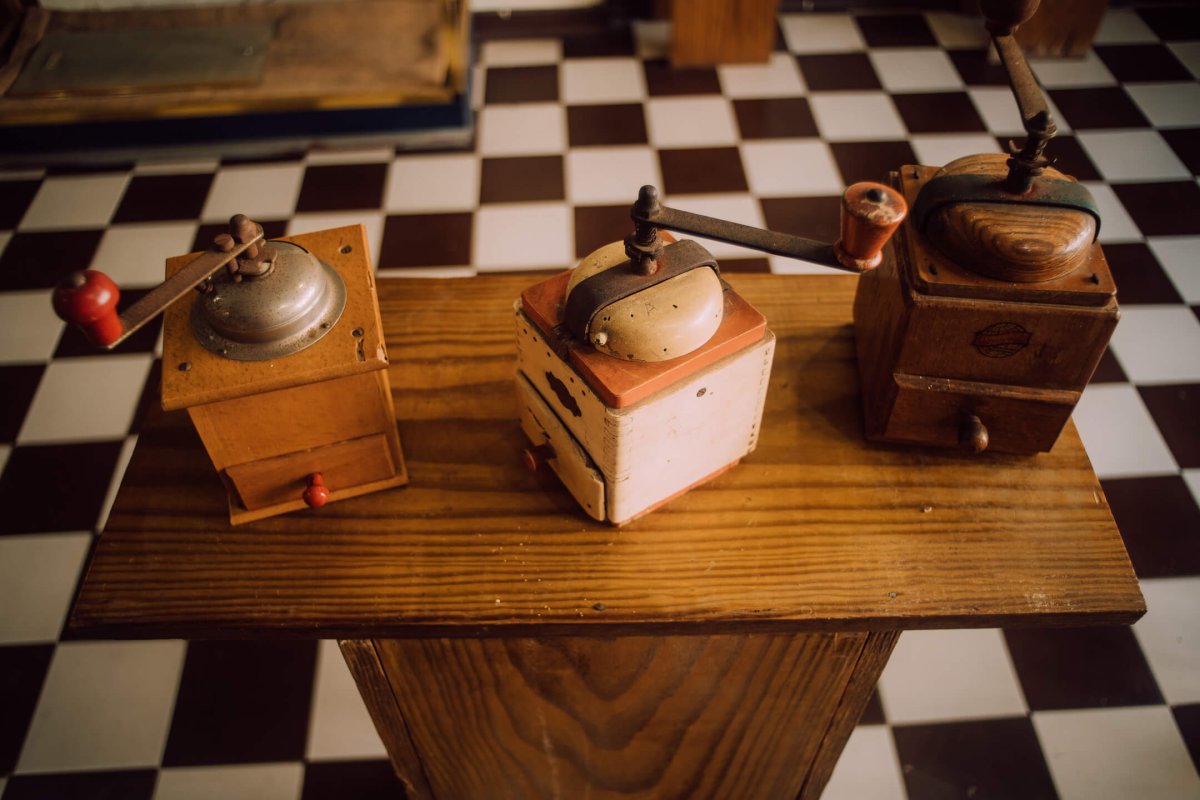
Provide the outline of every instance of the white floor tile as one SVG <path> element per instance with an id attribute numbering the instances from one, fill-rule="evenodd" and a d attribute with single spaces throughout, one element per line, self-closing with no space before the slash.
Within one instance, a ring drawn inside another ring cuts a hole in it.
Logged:
<path id="1" fill-rule="evenodd" d="M 56 641 L 61 630 L 92 536 L 90 532 L 57 535 L 45 534 L 30 536 L 0 537 L 0 642 L 5 644 Z"/>
<path id="2" fill-rule="evenodd" d="M 1160 689 L 1168 703 L 1175 705 L 1200 702 L 1200 577 L 1143 579 L 1141 587 L 1148 609 L 1146 615 L 1133 626 L 1133 630 L 1150 665 Z M 1197 470 L 1191 470 L 1190 484 L 1195 495 Z M 1179 531 L 1179 535 L 1195 535 L 1196 531 Z"/>
<path id="3" fill-rule="evenodd" d="M 165 279 L 165 260 L 170 257 L 191 253 L 198 225 L 189 222 L 143 223 L 111 226 L 103 234 L 90 267 L 109 275 L 121 288 L 149 288 L 159 284 Z"/>
<path id="4" fill-rule="evenodd" d="M 918 92 L 961 89 L 963 85 L 960 75 L 942 48 L 892 48 L 870 50 L 868 55 L 884 88 L 893 92 Z"/>
<path id="5" fill-rule="evenodd" d="M 840 195 L 844 189 L 842 178 L 828 145 L 818 138 L 780 141 L 763 141 L 745 142 L 742 146 L 742 160 L 751 193 L 759 197 L 810 196 Z"/>
<path id="6" fill-rule="evenodd" d="M 95 526 L 97 530 L 103 531 L 119 490 L 126 470 L 130 461 L 139 436 L 135 434 L 127 437 L 123 443 L 113 470 L 106 494 Z"/>
<path id="7" fill-rule="evenodd" d="M 1184 237 L 1152 237 L 1147 240 L 1148 245 L 1182 297 L 1188 304 L 1200 304 L 1200 260 L 1197 256 L 1200 251 L 1200 236 L 1186 236 Z"/>
<path id="8" fill-rule="evenodd" d="M 1134 10 L 1130 8 L 1126 9 L 1108 8 L 1093 41 L 1096 45 L 1154 43 L 1161 41 L 1157 36 Z"/>
<path id="9" fill-rule="evenodd" d="M 1191 173 L 1157 131 L 1145 130 L 1078 132 L 1077 138 L 1105 179 L 1111 182 L 1186 179 L 1191 178 Z"/>
<path id="10" fill-rule="evenodd" d="M 123 439 L 127 434 L 153 359 L 150 354 L 55 359 L 46 369 L 17 438 L 19 444 L 110 439 Z"/>
<path id="11" fill-rule="evenodd" d="M 747 194 L 714 194 L 712 195 L 681 195 L 666 199 L 666 205 L 690 212 L 719 218 L 746 225 L 757 227 L 765 227 L 759 203 Z M 762 257 L 763 253 L 751 249 L 699 237 L 685 237 L 694 239 L 705 247 L 718 260 L 728 258 L 751 258 Z"/>
<path id="12" fill-rule="evenodd" d="M 217 797 L 223 800 L 297 800 L 302 790 L 304 767 L 301 762 L 163 769 L 159 774 L 153 800 L 212 800 Z"/>
<path id="13" fill-rule="evenodd" d="M 994 138 L 985 134 L 930 134 L 911 136 L 911 142 L 920 164 L 931 166 L 943 166 L 961 157 L 983 153 L 1000 153 L 998 144 Z"/>
<path id="14" fill-rule="evenodd" d="M 242 213 L 255 220 L 268 220 L 285 219 L 294 212 L 306 165 L 300 161 L 288 163 L 225 167 L 217 172 L 202 214 L 202 221 L 226 223 L 233 215 Z"/>
<path id="15" fill-rule="evenodd" d="M 439 154 L 433 155 L 413 154 L 396 159 L 390 169 L 384 199 L 384 210 L 394 213 L 433 213 L 474 210 L 479 203 L 480 161 L 472 154 Z"/>
<path id="16" fill-rule="evenodd" d="M 1046 89 L 1072 88 L 1115 85 L 1117 81 L 1101 60 L 1091 49 L 1081 58 L 1034 58 L 1029 60 L 1030 66 L 1039 82 Z"/>
<path id="17" fill-rule="evenodd" d="M 17 773 L 115 768 L 156 767 L 161 759 L 184 658 L 185 643 L 180 641 L 150 641 L 142 642 L 68 642 L 60 644 L 56 650 L 17 765 Z"/>
<path id="18" fill-rule="evenodd" d="M 949 12 L 925 12 L 926 20 L 940 45 L 946 48 L 957 49 L 979 49 L 988 46 L 990 39 L 978 15 Z"/>
<path id="19" fill-rule="evenodd" d="M 567 195 L 568 200 L 577 205 L 596 204 L 632 204 L 636 199 L 639 186 L 646 184 L 662 186 L 658 156 L 653 148 L 642 146 L 617 147 L 573 148 L 567 152 L 565 163 Z"/>
<path id="20" fill-rule="evenodd" d="M 683 147 L 732 146 L 739 140 L 730 101 L 720 97 L 669 97 L 650 99 L 645 105 L 649 139 L 651 144 L 660 148 Z"/>
<path id="21" fill-rule="evenodd" d="M 412 267 L 394 268 L 382 268 L 377 270 L 376 275 L 381 278 L 455 278 L 472 277 L 477 274 L 476 269 L 468 264 L 459 266 Z"/>
<path id="22" fill-rule="evenodd" d="M 968 630 L 904 631 L 879 681 L 880 695 L 888 721 L 895 724 L 1002 716 L 1023 715 L 1027 710 L 1000 631 L 996 629 Z"/>
<path id="23" fill-rule="evenodd" d="M 386 752 L 343 657 L 336 641 L 324 640 L 320 643 L 306 755 L 309 760 L 363 758 L 386 758 Z"/>
<path id="24" fill-rule="evenodd" d="M 819 264 L 778 256 L 770 255 L 768 259 L 772 274 L 801 275 L 826 275 L 837 274 L 826 265 Z"/>
<path id="25" fill-rule="evenodd" d="M 645 77 L 642 62 L 632 57 L 605 57 L 607 58 L 566 59 L 559 67 L 560 99 L 565 104 L 596 104 L 642 102 L 646 97 Z"/>
<path id="26" fill-rule="evenodd" d="M 51 292 L 47 290 L 35 291 L 9 292 L 0 293 L 0 318 L 3 322 L 4 332 L 0 337 L 0 364 L 27 362 L 42 362 L 50 359 L 56 347 L 65 323 L 55 315 L 51 303 Z"/>
<path id="27" fill-rule="evenodd" d="M 80 228 L 101 228 L 108 224 L 117 208 L 129 179 L 127 173 L 94 175 L 49 177 L 44 180 L 17 228 L 27 231 Z"/>
<path id="28" fill-rule="evenodd" d="M 996 136 L 1016 136 L 1023 135 L 1024 130 L 1020 114 L 1013 100 L 1012 93 L 1007 87 L 972 87 L 968 89 L 968 94 L 989 131 Z"/>
<path id="29" fill-rule="evenodd" d="M 824 800 L 905 800 L 907 796 L 903 786 L 901 769 L 892 736 L 888 727 L 883 725 L 859 725 L 853 731 L 826 787 L 820 797 Z"/>
<path id="30" fill-rule="evenodd" d="M 1129 379 L 1138 384 L 1163 383 L 1183 383 L 1200 381 L 1200 322 L 1187 306 L 1132 306 L 1126 305 L 1121 309 L 1122 317 L 1113 336 L 1111 345 Z"/>
<path id="31" fill-rule="evenodd" d="M 766 64 L 725 64 L 717 67 L 724 96 L 731 98 L 754 98 L 793 97 L 804 94 L 806 89 L 795 59 L 789 53 L 773 53 Z"/>
<path id="32" fill-rule="evenodd" d="M 6 444 L 4 445 L 0 445 L 0 473 L 2 473 L 11 451 L 11 446 Z"/>
<path id="33" fill-rule="evenodd" d="M 632 25 L 637 56 L 642 59 L 664 59 L 669 57 L 673 27 L 670 20 L 635 20 Z"/>
<path id="34" fill-rule="evenodd" d="M 557 64 L 561 58 L 561 39 L 517 39 L 515 40 L 501 40 L 484 42 L 481 46 L 481 62 L 488 66 L 529 66 Z"/>
<path id="35" fill-rule="evenodd" d="M 1061 800 L 1129 800 L 1135 798 L 1162 800 L 1188 800 L 1200 796 L 1200 780 L 1168 708 L 1164 706 L 1041 712 L 1033 714 L 1033 722 Z"/>
<path id="36" fill-rule="evenodd" d="M 1172 52 L 1197 79 L 1200 79 L 1200 42 L 1194 41 L 1186 42 L 1173 42 L 1167 45 Z"/>
<path id="37" fill-rule="evenodd" d="M 810 103 L 818 128 L 825 139 L 832 141 L 858 141 L 881 140 L 887 141 L 907 138 L 907 130 L 888 94 L 881 92 L 830 92 L 817 94 L 810 97 Z"/>
<path id="38" fill-rule="evenodd" d="M 495 204 L 482 207 L 476 215 L 472 262 L 480 272 L 545 268 L 565 269 L 574 265 L 572 237 L 573 220 L 570 208 L 566 203 L 525 203 L 512 205 Z"/>
<path id="39" fill-rule="evenodd" d="M 364 211 L 297 214 L 287 224 L 286 235 L 293 235 L 320 231 L 344 226 L 361 224 L 365 226 L 372 266 L 377 267 L 379 263 L 379 256 L 383 230 L 384 213 L 369 213 Z"/>
<path id="40" fill-rule="evenodd" d="M 1200 125 L 1200 84 L 1193 82 L 1180 82 L 1125 84 L 1127 92 L 1153 125 L 1164 128 L 1177 127 L 1194 127 Z"/>
<path id="41" fill-rule="evenodd" d="M 1178 469 L 1176 463 L 1135 388 L 1127 384 L 1092 384 L 1087 387 L 1073 413 L 1073 419 L 1098 478 L 1109 478 L 1172 474 Z"/>
<path id="42" fill-rule="evenodd" d="M 1105 182 L 1080 181 L 1091 192 L 1102 221 L 1099 239 L 1100 243 L 1137 242 L 1142 240 L 1142 233 L 1111 187 Z"/>
<path id="43" fill-rule="evenodd" d="M 486 106 L 479 113 L 477 133 L 477 152 L 484 156 L 527 155 L 556 154 L 564 150 L 567 142 L 566 133 L 565 108 L 558 104 L 530 104 Z"/>
<path id="44" fill-rule="evenodd" d="M 860 50 L 866 47 L 860 32 L 851 15 L 830 13 L 805 13 L 801 14 L 782 14 L 779 18 L 785 40 L 791 52 L 799 54 L 828 53 L 839 53 L 854 50 Z"/>
<path id="45" fill-rule="evenodd" d="M 323 149 L 319 146 L 307 152 L 306 159 L 307 163 L 315 165 L 344 164 L 386 163 L 391 161 L 395 156 L 395 149 L 391 147 L 371 146 L 355 146 L 333 147 Z"/>

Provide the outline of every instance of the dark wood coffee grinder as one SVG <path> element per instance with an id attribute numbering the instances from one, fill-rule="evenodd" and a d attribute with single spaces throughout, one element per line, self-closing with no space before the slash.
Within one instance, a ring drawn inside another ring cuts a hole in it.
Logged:
<path id="1" fill-rule="evenodd" d="M 1050 113 L 1012 32 L 1035 12 L 1038 1 L 985 0 L 982 6 L 1028 133 L 1023 146 L 1010 145 L 1011 156 L 985 154 L 963 158 L 942 167 L 905 166 L 890 179 L 910 205 L 911 214 L 892 242 L 881 268 L 863 275 L 855 298 L 854 317 L 868 439 L 1016 453 L 1048 451 L 1054 444 L 1100 360 L 1119 318 L 1115 286 L 1097 238 L 1101 218 L 1087 189 L 1052 167 L 1042 153 L 1056 129 Z"/>

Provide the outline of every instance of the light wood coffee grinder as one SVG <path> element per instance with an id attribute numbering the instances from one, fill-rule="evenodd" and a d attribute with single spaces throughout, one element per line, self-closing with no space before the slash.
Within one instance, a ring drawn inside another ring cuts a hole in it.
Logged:
<path id="1" fill-rule="evenodd" d="M 1096 238 L 1101 220 L 1087 188 L 1054 169 L 1042 153 L 1056 130 L 1046 102 L 1012 34 L 1034 12 L 1038 1 L 983 0 L 983 9 L 1028 134 L 1023 146 L 1010 145 L 1011 155 L 979 155 L 959 159 L 943 167 L 905 166 L 890 177 L 913 211 L 892 243 L 882 268 L 862 276 L 853 313 L 868 439 L 1025 454 L 1052 448 L 1103 354 L 1119 317 L 1114 281 Z"/>
<path id="2" fill-rule="evenodd" d="M 159 314 L 164 313 L 162 403 L 165 410 L 186 409 L 227 490 L 231 524 L 239 524 L 407 483 L 387 372 L 388 361 L 364 227 L 350 226 L 264 243 L 262 227 L 239 214 L 231 220 L 231 233 L 218 235 L 210 251 L 167 259 L 165 281 L 118 315 L 119 288 L 104 273 L 91 270 L 73 273 L 53 292 L 54 307 L 61 317 L 82 327 L 94 344 L 111 349 Z"/>
<path id="3" fill-rule="evenodd" d="M 547 463 L 591 518 L 622 525 L 730 468 L 756 447 L 776 340 L 763 316 L 721 279 L 716 259 L 699 243 L 658 234 L 660 229 L 692 234 L 859 272 L 880 263 L 880 249 L 907 211 L 902 196 L 883 185 L 863 183 L 848 188 L 843 203 L 842 237 L 837 244 L 827 244 L 663 207 L 653 186 L 645 186 L 633 208 L 634 234 L 587 255 L 575 269 L 527 288 L 515 306 L 518 347 L 518 390 L 522 428 L 533 444 L 524 454 L 531 469 Z"/>

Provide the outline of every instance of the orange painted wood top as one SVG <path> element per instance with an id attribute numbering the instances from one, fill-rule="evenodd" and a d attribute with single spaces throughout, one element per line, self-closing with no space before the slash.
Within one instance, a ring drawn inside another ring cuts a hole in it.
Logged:
<path id="1" fill-rule="evenodd" d="M 1130 623 L 1144 612 L 1142 596 L 1107 504 L 1072 425 L 1052 452 L 1036 456 L 965 455 L 864 441 L 850 313 L 855 277 L 730 275 L 728 281 L 767 317 L 778 341 L 759 447 L 732 471 L 622 529 L 588 520 L 552 475 L 531 475 L 519 465 L 524 440 L 517 421 L 511 303 L 531 281 L 529 275 L 447 280 L 389 279 L 378 281 L 391 381 L 411 485 L 231 529 L 227 522 L 224 491 L 185 416 L 167 413 L 147 423 L 73 609 L 72 625 L 89 635 L 133 637 L 375 637 L 886 629 L 1043 624 Z"/>

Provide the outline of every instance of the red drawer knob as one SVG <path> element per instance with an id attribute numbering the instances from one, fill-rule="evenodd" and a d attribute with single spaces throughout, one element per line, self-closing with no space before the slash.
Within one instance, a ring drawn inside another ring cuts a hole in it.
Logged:
<path id="1" fill-rule="evenodd" d="M 328 502 L 329 496 L 329 489 L 325 486 L 322 474 L 319 472 L 310 474 L 307 478 L 307 486 L 302 495 L 303 500 L 310 508 L 319 508 L 323 506 Z"/>
<path id="2" fill-rule="evenodd" d="M 555 458 L 555 452 L 552 446 L 548 444 L 540 444 L 523 450 L 522 455 L 522 460 L 525 465 L 531 472 L 535 472 L 544 464 L 549 460 Z"/>
<path id="3" fill-rule="evenodd" d="M 878 266 L 882 260 L 882 249 L 907 214 L 907 203 L 900 193 L 882 184 L 867 182 L 860 182 L 848 187 L 843 196 L 841 214 L 840 237 L 835 246 L 835 255 L 842 265 L 859 272 L 865 272 Z"/>
<path id="4" fill-rule="evenodd" d="M 120 294 L 118 286 L 104 273 L 93 270 L 84 270 L 71 273 L 54 291 L 52 297 L 53 308 L 59 317 L 80 327 L 92 342 L 98 346 L 105 347 L 118 340 L 122 334 L 122 325 L 116 310 Z"/>

